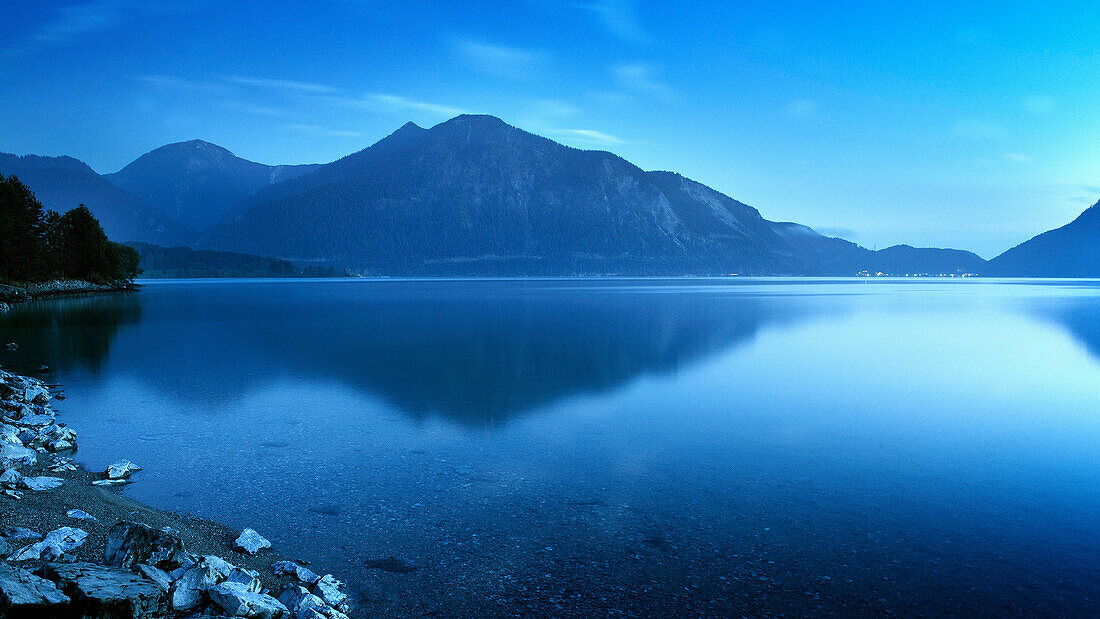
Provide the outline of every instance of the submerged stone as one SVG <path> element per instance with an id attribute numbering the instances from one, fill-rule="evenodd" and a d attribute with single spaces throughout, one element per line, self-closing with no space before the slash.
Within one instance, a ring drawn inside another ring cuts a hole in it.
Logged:
<path id="1" fill-rule="evenodd" d="M 419 568 L 414 562 L 408 559 L 394 556 L 389 556 L 381 559 L 371 560 L 364 563 L 366 568 L 371 569 L 382 569 L 380 570 L 396 573 L 409 573 Z"/>

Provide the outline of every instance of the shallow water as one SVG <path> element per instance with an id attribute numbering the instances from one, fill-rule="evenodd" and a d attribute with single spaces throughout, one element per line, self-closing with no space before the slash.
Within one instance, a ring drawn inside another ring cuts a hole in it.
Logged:
<path id="1" fill-rule="evenodd" d="M 0 352 L 0 363 L 24 371 L 46 362 L 68 397 L 57 406 L 80 434 L 80 460 L 94 469 L 125 456 L 146 467 L 126 493 L 144 502 L 257 529 L 278 544 L 355 583 L 365 614 L 677 613 L 684 614 L 855 612 L 1022 614 L 1093 614 L 1100 591 L 1100 281 L 711 279 L 593 280 L 355 280 L 150 282 L 141 293 L 29 303 L 0 318 L 0 339 L 22 344 L 16 353 Z M 390 554 L 413 562 L 414 571 L 377 569 Z"/>

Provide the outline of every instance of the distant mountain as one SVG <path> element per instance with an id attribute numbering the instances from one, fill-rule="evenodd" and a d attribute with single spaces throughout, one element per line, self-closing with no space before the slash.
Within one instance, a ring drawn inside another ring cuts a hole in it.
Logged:
<path id="1" fill-rule="evenodd" d="M 989 261 L 983 274 L 995 276 L 1038 277 L 1100 277 L 1100 201 L 1084 212 L 1069 224 L 1039 235 L 1005 252 Z"/>
<path id="2" fill-rule="evenodd" d="M 265 165 L 240 158 L 224 148 L 198 139 L 164 146 L 143 155 L 115 174 L 104 175 L 107 179 L 144 200 L 162 212 L 197 232 L 225 219 L 239 202 L 264 187 L 306 174 L 316 169 L 318 165 Z"/>
<path id="3" fill-rule="evenodd" d="M 129 243 L 141 256 L 142 278 L 273 278 L 340 277 L 348 274 L 330 267 L 298 266 L 287 261 L 240 253 L 190 249 L 186 247 L 163 247 L 146 243 Z"/>
<path id="4" fill-rule="evenodd" d="M 82 203 L 89 208 L 102 225 L 109 238 L 116 241 L 140 241 L 176 245 L 189 243 L 195 236 L 185 227 L 130 193 L 105 180 L 84 163 L 71 157 L 44 157 L 33 155 L 19 156 L 0 152 L 0 174 L 15 175 L 33 191 L 46 208 L 64 213 Z"/>
<path id="5" fill-rule="evenodd" d="M 244 201 L 239 215 L 201 235 L 195 247 L 241 251 L 295 260 L 324 261 L 367 272 L 394 274 L 565 274 L 588 273 L 673 274 L 697 273 L 820 274 L 855 274 L 873 253 L 846 241 L 827 238 L 802 225 L 768 222 L 757 210 L 694 181 L 670 172 L 647 172 L 608 152 L 577 150 L 512 127 L 495 117 L 463 115 L 426 130 L 410 123 L 373 146 L 294 179 L 262 189 Z"/>
<path id="6" fill-rule="evenodd" d="M 870 273 L 881 273 L 895 275 L 947 275 L 963 273 L 968 274 L 980 274 L 985 267 L 986 261 L 972 252 L 961 250 L 929 248 L 915 248 L 908 245 L 898 245 L 870 253 L 865 269 Z"/>

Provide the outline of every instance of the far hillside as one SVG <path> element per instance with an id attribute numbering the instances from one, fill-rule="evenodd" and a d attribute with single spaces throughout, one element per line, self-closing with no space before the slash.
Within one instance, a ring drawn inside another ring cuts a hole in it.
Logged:
<path id="1" fill-rule="evenodd" d="M 150 278 L 297 278 L 342 277 L 347 276 L 346 272 L 329 267 L 311 266 L 297 266 L 288 261 L 254 255 L 223 251 L 195 250 L 184 247 L 164 247 L 146 243 L 133 242 L 128 244 L 135 249 L 141 257 L 143 277 Z"/>

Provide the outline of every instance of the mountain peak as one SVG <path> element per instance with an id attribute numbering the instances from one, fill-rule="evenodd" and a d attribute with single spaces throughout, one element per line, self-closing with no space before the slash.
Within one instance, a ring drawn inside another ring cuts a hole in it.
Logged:
<path id="1" fill-rule="evenodd" d="M 499 118 L 491 115 L 483 114 L 462 114 L 442 123 L 445 126 L 466 126 L 482 128 L 510 129 L 513 127 Z"/>

